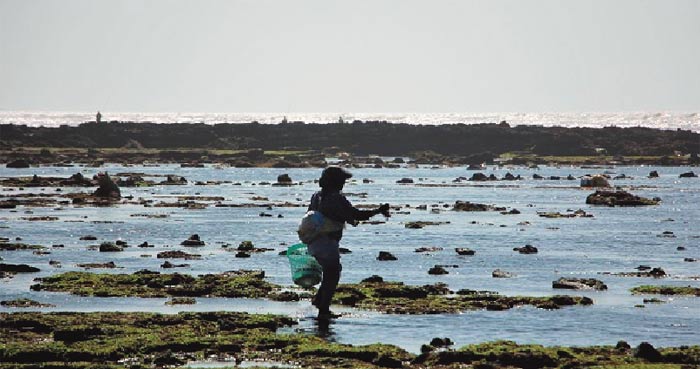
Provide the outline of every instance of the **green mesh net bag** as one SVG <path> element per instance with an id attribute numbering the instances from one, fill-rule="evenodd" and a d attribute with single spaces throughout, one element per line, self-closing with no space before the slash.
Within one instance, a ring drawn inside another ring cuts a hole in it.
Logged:
<path id="1" fill-rule="evenodd" d="M 322 267 L 312 255 L 308 254 L 308 249 L 306 244 L 301 243 L 290 246 L 287 251 L 287 257 L 289 259 L 293 282 L 301 287 L 308 288 L 320 283 L 322 278 Z"/>

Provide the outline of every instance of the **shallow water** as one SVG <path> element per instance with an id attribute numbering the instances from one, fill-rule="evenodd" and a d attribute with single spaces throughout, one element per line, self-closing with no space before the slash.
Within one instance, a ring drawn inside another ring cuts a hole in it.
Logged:
<path id="1" fill-rule="evenodd" d="M 367 197 L 349 196 L 354 204 L 387 202 L 411 206 L 409 214 L 395 214 L 386 224 L 349 227 L 340 245 L 351 249 L 353 254 L 343 255 L 343 282 L 357 282 L 373 274 L 411 284 L 445 282 L 454 290 L 462 288 L 497 291 L 506 295 L 582 294 L 591 297 L 596 305 L 549 311 L 526 307 L 503 311 L 471 311 L 460 314 L 405 316 L 338 308 L 346 313 L 325 332 L 310 319 L 314 311 L 308 302 L 284 303 L 245 299 L 197 298 L 197 305 L 165 306 L 166 299 L 117 298 L 90 298 L 54 293 L 28 291 L 33 278 L 77 269 L 77 263 L 114 261 L 120 269 L 92 271 L 110 273 L 129 273 L 146 268 L 157 271 L 164 260 L 154 258 L 159 251 L 179 249 L 203 255 L 202 260 L 171 261 L 192 266 L 168 270 L 198 274 L 240 269 L 263 269 L 271 282 L 292 286 L 287 259 L 276 253 L 297 242 L 295 229 L 305 207 L 272 208 L 228 208 L 211 206 L 201 210 L 124 205 L 105 208 L 64 206 L 60 209 L 19 207 L 16 211 L 0 210 L 0 236 L 40 245 L 65 244 L 65 248 L 50 248 L 51 255 L 35 255 L 30 251 L 0 251 L 5 263 L 25 263 L 41 268 L 41 272 L 0 281 L 0 301 L 23 297 L 57 305 L 44 311 L 153 311 L 169 313 L 185 310 L 233 310 L 285 314 L 300 318 L 300 325 L 288 330 L 320 334 L 339 342 L 357 344 L 380 342 L 396 344 L 414 352 L 433 337 L 449 337 L 459 345 L 497 339 L 510 339 L 525 343 L 573 345 L 613 344 L 622 338 L 633 345 L 645 340 L 660 346 L 700 344 L 700 297 L 661 297 L 669 303 L 635 307 L 645 297 L 630 295 L 628 289 L 642 284 L 700 285 L 700 281 L 690 278 L 700 275 L 700 263 L 683 262 L 684 257 L 700 258 L 700 179 L 677 177 L 690 168 L 625 167 L 586 169 L 572 167 L 510 168 L 489 168 L 483 172 L 501 177 L 508 171 L 526 180 L 480 183 L 464 182 L 460 187 L 426 187 L 395 184 L 401 177 L 412 177 L 417 184 L 448 185 L 457 177 L 474 174 L 464 168 L 353 169 L 357 183 L 345 186 L 346 193 L 367 193 Z M 109 166 L 98 170 L 116 172 L 174 173 L 188 178 L 190 185 L 122 189 L 122 194 L 164 201 L 176 201 L 175 195 L 223 196 L 226 203 L 252 203 L 251 196 L 266 196 L 272 202 L 305 203 L 318 186 L 311 182 L 319 176 L 319 169 L 215 168 L 182 168 L 170 164 L 157 167 Z M 634 178 L 610 181 L 640 196 L 663 198 L 662 204 L 650 207 L 614 208 L 585 205 L 585 197 L 593 191 L 580 189 L 577 181 L 532 180 L 532 174 L 565 176 L 600 173 L 606 170 Z M 502 215 L 497 212 L 464 213 L 445 210 L 433 215 L 430 204 L 453 204 L 456 199 L 520 209 L 521 215 Z M 610 288 L 603 292 L 574 292 L 551 289 L 551 282 L 562 276 L 599 278 Z M 25 169 L 0 168 L 0 177 L 37 175 L 68 176 L 79 171 L 90 177 L 99 169 L 42 167 Z M 662 267 L 671 277 L 660 279 L 618 277 L 598 273 L 632 271 L 640 264 Z M 256 246 L 276 249 L 241 260 L 220 246 L 226 242 L 234 247 L 243 240 L 252 240 Z M 537 211 L 565 211 L 582 208 L 595 218 L 547 219 L 537 216 Z M 116 254 L 87 250 L 87 246 L 122 239 L 134 246 Z M 304 181 L 302 185 L 282 188 L 258 184 L 262 181 L 274 182 L 281 173 L 289 173 L 295 182 Z M 447 221 L 451 223 L 419 229 L 405 229 L 405 221 Z M 429 276 L 426 271 L 435 264 L 459 265 L 444 276 Z M 196 232 L 207 244 L 200 248 L 185 248 L 178 244 Z M 33 222 L 20 219 L 29 210 L 32 216 L 50 215 L 59 217 L 58 221 Z M 520 255 L 511 248 L 529 243 L 539 248 L 537 255 Z M 241 185 L 194 186 L 196 180 L 228 180 Z M 513 279 L 495 279 L 490 275 L 496 267 L 517 274 Z M 380 250 L 392 252 L 399 260 L 385 263 L 375 259 Z M 441 246 L 445 250 L 428 254 L 413 252 L 421 246 Z M 475 256 L 457 256 L 454 247 L 468 247 L 477 251 Z M 2 190 L 1 195 L 43 191 L 36 188 Z M 154 219 L 130 216 L 139 213 L 169 214 L 167 218 Z M 79 241 L 80 235 L 96 235 L 99 241 Z M 48 265 L 49 259 L 62 261 L 60 270 Z M 645 177 L 653 169 L 662 175 L 657 180 Z M 657 237 L 664 231 L 673 231 L 676 238 Z M 156 248 L 134 247 L 146 240 Z M 63 188 L 63 193 L 88 189 Z M 362 178 L 371 178 L 375 183 L 363 184 Z M 427 203 L 428 211 L 414 208 Z M 676 251 L 676 246 L 685 246 L 687 251 Z M 43 192 L 52 194 L 56 190 L 48 187 Z M 0 312 L 19 310 L 0 307 Z M 274 217 L 259 217 L 262 211 Z"/>

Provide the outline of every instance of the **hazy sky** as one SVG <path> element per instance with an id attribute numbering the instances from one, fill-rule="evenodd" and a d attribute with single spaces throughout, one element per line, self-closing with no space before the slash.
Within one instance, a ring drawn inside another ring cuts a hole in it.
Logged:
<path id="1" fill-rule="evenodd" d="M 0 110 L 262 112 L 391 112 L 686 111 L 700 111 L 700 1 L 644 0 L 549 1 L 497 0 L 470 1 L 358 0 L 347 1 L 241 0 L 202 1 L 156 0 L 111 1 L 91 0 L 48 1 L 0 0 Z"/>

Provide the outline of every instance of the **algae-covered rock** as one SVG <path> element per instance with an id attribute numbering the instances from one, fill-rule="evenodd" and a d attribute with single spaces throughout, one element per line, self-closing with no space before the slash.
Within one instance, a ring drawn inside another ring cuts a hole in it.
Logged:
<path id="1" fill-rule="evenodd" d="M 566 278 L 562 277 L 557 280 L 552 282 L 552 287 L 556 289 L 564 289 L 585 290 L 589 290 L 591 289 L 600 291 L 607 290 L 607 286 L 602 281 L 592 278 Z"/>
<path id="2" fill-rule="evenodd" d="M 37 279 L 39 283 L 31 286 L 31 290 L 40 291 L 69 292 L 77 295 L 107 297 L 113 296 L 154 297 L 179 296 L 186 297 L 201 297 L 205 296 L 220 297 L 238 297 L 259 298 L 268 296 L 271 292 L 278 291 L 280 287 L 265 281 L 260 273 L 250 272 L 230 272 L 219 274 L 208 274 L 196 277 L 183 274 L 138 273 L 130 274 L 97 274 L 85 272 L 69 272 Z"/>
<path id="3" fill-rule="evenodd" d="M 99 251 L 102 252 L 117 252 L 124 251 L 122 247 L 110 242 L 104 242 L 99 245 Z"/>
<path id="4" fill-rule="evenodd" d="M 633 294 L 649 294 L 672 295 L 681 295 L 696 296 L 700 296 L 700 287 L 684 286 L 675 286 L 653 285 L 643 285 L 641 286 L 635 287 L 630 290 Z"/>
<path id="5" fill-rule="evenodd" d="M 597 191 L 592 194 L 588 195 L 586 199 L 586 204 L 614 206 L 633 206 L 656 205 L 661 201 L 659 198 L 655 198 L 651 199 L 633 195 L 625 191 Z"/>
<path id="6" fill-rule="evenodd" d="M 20 299 L 0 301 L 0 306 L 18 308 L 22 308 L 37 307 L 41 308 L 46 307 L 56 307 L 52 304 L 43 303 L 33 300 L 24 298 L 20 298 Z"/>
<path id="7" fill-rule="evenodd" d="M 33 267 L 26 264 L 10 264 L 0 263 L 0 272 L 15 273 L 30 273 L 39 272 L 40 270 L 39 268 Z"/>

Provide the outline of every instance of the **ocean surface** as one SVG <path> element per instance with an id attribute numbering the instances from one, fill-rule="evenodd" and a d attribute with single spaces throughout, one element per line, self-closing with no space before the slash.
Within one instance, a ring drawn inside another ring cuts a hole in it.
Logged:
<path id="1" fill-rule="evenodd" d="M 166 112 L 158 113 L 114 112 L 102 111 L 102 121 L 116 121 L 170 123 L 246 123 L 254 121 L 267 124 L 280 123 L 285 117 L 289 121 L 299 121 L 320 123 L 337 122 L 341 119 L 345 122 L 351 122 L 355 120 L 368 121 L 383 121 L 395 123 L 424 124 L 436 124 L 459 123 L 471 124 L 480 123 L 498 123 L 505 120 L 512 125 L 531 125 L 577 127 L 603 127 L 607 126 L 628 127 L 639 126 L 662 129 L 680 129 L 700 131 L 700 112 L 644 112 L 580 113 L 351 113 L 184 113 Z M 63 125 L 76 125 L 88 121 L 94 121 L 96 112 L 42 112 L 0 111 L 0 124 L 9 123 L 51 127 Z"/>
<path id="2" fill-rule="evenodd" d="M 299 318 L 300 324 L 286 331 L 322 335 L 333 341 L 355 344 L 381 342 L 395 344 L 414 352 L 434 337 L 449 337 L 459 345 L 502 339 L 549 345 L 600 345 L 625 340 L 634 345 L 646 340 L 657 346 L 700 345 L 700 297 L 659 296 L 665 303 L 643 305 L 644 296 L 631 295 L 629 288 L 646 284 L 700 287 L 700 262 L 684 262 L 684 258 L 700 258 L 700 179 L 679 178 L 679 174 L 695 168 L 669 167 L 616 167 L 594 168 L 564 167 L 490 167 L 482 172 L 502 177 L 508 172 L 523 176 L 524 180 L 453 184 L 455 178 L 473 174 L 464 167 L 422 167 L 391 169 L 353 169 L 355 181 L 344 188 L 353 204 L 377 204 L 383 201 L 402 206 L 407 213 L 394 214 L 385 224 L 349 226 L 341 243 L 353 252 L 344 256 L 341 282 L 357 282 L 374 274 L 413 285 L 446 282 L 452 290 L 464 288 L 496 291 L 505 295 L 547 296 L 557 294 L 587 295 L 596 302 L 593 306 L 543 310 L 525 306 L 505 311 L 469 311 L 459 314 L 423 315 L 395 315 L 338 307 L 345 315 L 332 324 L 328 333 L 318 329 L 311 317 L 316 313 L 308 301 L 288 303 L 244 299 L 198 298 L 193 306 L 166 306 L 163 299 L 79 297 L 63 293 L 29 291 L 34 278 L 79 269 L 77 263 L 114 261 L 119 269 L 92 269 L 98 273 L 130 273 L 143 269 L 199 274 L 241 269 L 263 269 L 269 281 L 292 287 L 288 261 L 277 253 L 298 240 L 295 231 L 304 207 L 236 208 L 211 206 L 197 210 L 123 205 L 101 208 L 72 206 L 0 209 L 0 237 L 22 238 L 22 242 L 49 246 L 50 255 L 36 255 L 29 251 L 0 251 L 4 263 L 26 263 L 42 270 L 0 281 L 0 300 L 27 298 L 57 305 L 41 311 L 148 311 L 170 313 L 185 310 L 232 310 L 279 313 Z M 187 178 L 189 185 L 121 189 L 123 196 L 173 202 L 180 195 L 224 196 L 224 204 L 254 203 L 253 196 L 266 196 L 270 202 L 305 204 L 317 188 L 318 169 L 231 168 L 226 167 L 184 168 L 175 165 L 135 166 L 108 165 L 102 168 L 70 167 L 37 167 L 21 169 L 0 168 L 0 177 L 29 176 L 69 176 L 79 171 L 88 177 L 100 171 L 146 173 L 146 177 L 161 174 L 176 174 Z M 578 176 L 606 171 L 613 177 L 624 173 L 628 178 L 611 181 L 641 196 L 662 198 L 661 205 L 646 207 L 604 207 L 585 205 L 585 197 L 593 191 L 579 188 L 579 180 L 534 180 L 531 176 Z M 597 278 L 609 285 L 606 292 L 583 292 L 552 289 L 552 281 L 562 277 Z M 184 261 L 191 267 L 165 270 L 155 255 L 163 250 L 182 250 L 203 255 L 202 260 Z M 456 212 L 444 207 L 458 200 L 492 204 L 522 211 L 517 215 L 503 215 L 498 212 Z M 275 249 L 243 260 L 221 246 L 226 243 L 235 246 L 248 239 L 257 246 Z M 639 264 L 663 268 L 669 276 L 661 279 L 613 276 L 605 272 L 633 272 Z M 133 246 L 117 253 L 101 253 L 87 246 L 120 239 Z M 545 219 L 536 213 L 550 210 L 564 213 L 580 208 L 595 217 Z M 23 193 L 58 194 L 55 188 L 1 188 L 0 194 L 6 197 Z M 450 223 L 409 230 L 403 225 L 409 221 L 442 221 Z M 196 232 L 207 246 L 190 249 L 179 244 Z M 458 265 L 443 276 L 428 275 L 427 270 L 437 264 Z M 285 172 L 299 185 L 280 187 L 268 185 Z M 521 255 L 511 249 L 529 244 L 539 247 L 539 254 Z M 497 279 L 490 275 L 496 267 L 515 274 L 515 278 Z M 398 261 L 376 261 L 379 251 L 391 251 Z M 24 216 L 58 216 L 56 221 L 27 221 Z M 455 247 L 467 247 L 476 251 L 475 256 L 458 256 Z M 444 250 L 417 254 L 416 247 L 439 246 Z M 221 185 L 201 186 L 194 181 L 232 181 Z M 404 177 L 414 178 L 415 184 L 401 185 L 395 182 Z M 166 218 L 145 218 L 134 214 L 164 214 Z M 646 178 L 651 169 L 660 172 L 660 179 Z M 80 241 L 81 235 L 95 235 L 98 241 Z M 62 194 L 92 189 L 62 188 Z M 134 247 L 146 240 L 156 248 Z M 50 260 L 61 261 L 61 269 L 49 265 Z M 663 231 L 672 231 L 675 237 L 663 237 Z M 428 210 L 417 210 L 418 205 L 428 205 Z M 2 306 L 0 311 L 21 311 Z M 375 182 L 362 183 L 365 177 Z M 259 216 L 262 211 L 273 217 Z"/>

